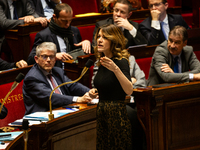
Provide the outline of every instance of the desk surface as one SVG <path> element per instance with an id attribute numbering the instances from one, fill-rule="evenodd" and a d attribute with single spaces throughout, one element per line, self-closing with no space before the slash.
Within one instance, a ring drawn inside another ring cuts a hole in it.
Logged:
<path id="1" fill-rule="evenodd" d="M 53 149 L 64 149 L 62 148 L 70 149 L 74 149 L 73 147 L 77 147 L 75 149 L 81 149 L 79 148 L 83 146 L 87 149 L 94 148 L 96 147 L 96 113 L 96 105 L 88 106 L 86 105 L 88 104 L 76 104 L 78 103 L 72 105 L 76 105 L 80 106 L 80 110 L 63 116 L 47 122 L 46 123 L 42 123 L 38 125 L 34 125 L 30 126 L 29 138 L 28 143 L 28 150 L 33 149 L 35 150 L 43 148 L 47 148 L 48 150 Z M 23 147 L 23 137 L 19 136 L 16 140 L 12 141 L 7 147 L 6 149 L 12 150 L 17 149 L 22 149 Z M 74 142 L 78 142 L 75 145 Z M 64 108 L 60 108 L 58 109 L 62 109 Z"/>

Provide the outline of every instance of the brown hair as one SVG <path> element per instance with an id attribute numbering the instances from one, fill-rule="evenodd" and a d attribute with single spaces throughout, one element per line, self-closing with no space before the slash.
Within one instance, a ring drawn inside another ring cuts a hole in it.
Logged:
<path id="1" fill-rule="evenodd" d="M 175 36 L 182 36 L 182 38 L 183 42 L 187 40 L 188 38 L 188 34 L 186 28 L 182 26 L 178 25 L 174 27 L 169 33 L 170 36 L 171 34 Z"/>
<path id="2" fill-rule="evenodd" d="M 65 10 L 66 13 L 69 13 L 67 12 L 72 13 L 73 12 L 72 9 L 68 4 L 64 3 L 59 3 L 61 4 L 57 4 L 54 9 L 54 13 L 58 19 L 59 17 L 59 15 L 60 11 Z"/>
<path id="3" fill-rule="evenodd" d="M 120 28 L 112 24 L 108 25 L 106 25 L 99 27 L 95 35 L 95 39 L 97 44 L 98 35 L 100 30 L 101 30 L 105 38 L 111 41 L 110 51 L 112 52 L 113 56 L 114 59 L 118 59 L 119 60 L 123 58 L 127 59 L 128 60 L 130 54 L 129 53 L 126 48 L 127 39 L 124 36 Z M 99 57 L 103 57 L 105 55 L 101 52 L 98 52 L 98 47 L 96 46 L 98 45 L 94 46 L 95 55 L 98 61 L 101 58 Z M 96 64 L 99 66 L 100 64 L 101 63 Z"/>
<path id="4" fill-rule="evenodd" d="M 114 5 L 115 7 L 116 3 L 119 3 L 128 5 L 128 12 L 130 12 L 134 9 L 133 8 L 131 4 L 128 0 L 116 0 L 115 4 Z"/>

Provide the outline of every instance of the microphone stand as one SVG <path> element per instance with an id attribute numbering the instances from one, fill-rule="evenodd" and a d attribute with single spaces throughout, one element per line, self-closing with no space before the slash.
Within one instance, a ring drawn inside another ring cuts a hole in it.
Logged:
<path id="1" fill-rule="evenodd" d="M 2 110 L 2 109 L 5 102 L 8 97 L 12 91 L 11 89 L 7 94 L 3 100 L 3 101 L 0 108 L 0 115 Z"/>
<path id="2" fill-rule="evenodd" d="M 54 91 L 58 88 L 62 86 L 67 84 L 71 84 L 76 82 L 80 80 L 85 73 L 86 73 L 89 68 L 90 67 L 84 67 L 84 69 L 83 69 L 79 78 L 73 81 L 63 83 L 59 85 L 55 88 L 53 89 L 51 93 L 49 98 L 49 102 L 50 114 L 48 115 L 49 119 L 49 121 L 53 120 L 54 118 L 54 114 L 52 114 L 52 107 L 51 98 Z"/>

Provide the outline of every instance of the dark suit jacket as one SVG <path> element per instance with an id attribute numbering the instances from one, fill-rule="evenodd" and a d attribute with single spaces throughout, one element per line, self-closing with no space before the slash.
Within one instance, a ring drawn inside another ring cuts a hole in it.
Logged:
<path id="1" fill-rule="evenodd" d="M 193 48 L 190 46 L 185 46 L 182 51 L 181 55 L 182 69 L 182 73 L 166 73 L 162 72 L 160 67 L 164 64 L 164 63 L 169 65 L 172 69 L 173 71 L 174 66 L 173 57 L 170 53 L 167 47 L 167 41 L 165 41 L 157 47 L 152 58 L 148 81 L 148 85 L 152 85 L 164 83 L 174 83 L 189 82 L 189 73 L 200 73 L 200 63 L 193 51 Z"/>
<path id="2" fill-rule="evenodd" d="M 21 24 L 24 24 L 24 21 L 22 20 L 12 20 L 11 18 L 9 6 L 7 0 L 0 0 L 0 48 L 4 38 L 4 32 L 8 29 L 12 29 Z M 19 18 L 22 17 L 30 15 L 33 15 L 35 17 L 39 17 L 32 8 L 30 4 L 29 4 L 27 0 L 18 0 L 16 3 L 16 7 L 20 9 L 17 9 L 17 13 Z"/>
<path id="3" fill-rule="evenodd" d="M 35 64 L 30 70 L 25 77 L 23 85 L 23 96 L 26 110 L 25 114 L 27 114 L 39 111 L 48 111 L 49 109 L 49 97 L 52 90 L 45 76 L 41 70 L 39 68 L 37 64 Z M 52 108 L 54 109 L 62 106 L 67 105 L 72 103 L 73 96 L 82 96 L 87 92 L 89 91 L 89 88 L 88 88 L 77 82 L 78 83 L 68 84 L 60 87 L 60 91 L 61 90 L 63 95 L 59 94 L 53 93 L 52 98 Z M 68 77 L 64 75 L 64 73 L 63 69 L 56 67 L 52 68 L 52 73 L 59 86 L 62 83 L 71 81 Z"/>
<path id="4" fill-rule="evenodd" d="M 31 53 L 30 53 L 28 58 L 27 63 L 30 65 L 35 63 L 34 57 L 36 54 L 36 47 L 42 43 L 45 42 L 54 42 L 52 43 L 56 44 L 57 48 L 57 52 L 60 52 L 60 48 L 57 38 L 57 36 L 50 31 L 49 27 L 47 27 L 47 28 L 43 30 L 36 34 L 35 41 L 34 40 L 34 45 L 33 45 Z M 77 27 L 71 26 L 72 32 L 73 30 L 74 38 L 73 36 L 74 43 L 78 43 L 82 41 L 82 40 L 79 29 Z M 55 66 L 60 67 L 62 67 L 62 65 L 60 61 L 57 61 L 55 65 Z"/>
<path id="5" fill-rule="evenodd" d="M 41 1 L 42 0 L 28 0 L 32 7 L 40 17 L 45 17 L 43 7 Z M 50 8 L 54 9 L 55 8 L 55 4 L 54 3 L 50 1 L 49 3 L 48 0 L 47 1 L 48 3 L 47 4 Z"/>
<path id="6" fill-rule="evenodd" d="M 4 106 L 3 105 L 2 110 L 0 114 L 0 119 L 4 119 L 7 115 L 7 111 L 8 112 L 6 107 Z M 1 108 L 1 104 L 0 102 L 0 106 Z"/>
<path id="7" fill-rule="evenodd" d="M 147 44 L 147 42 L 143 35 L 142 35 L 138 29 L 138 23 L 134 22 L 133 22 L 129 20 L 130 23 L 136 28 L 137 32 L 136 36 L 135 37 L 134 39 L 133 36 L 130 34 L 128 30 L 124 29 L 124 36 L 127 38 L 128 42 L 126 46 L 127 49 L 130 46 L 140 45 L 143 44 Z M 96 45 L 95 40 L 94 38 L 97 30 L 100 26 L 108 24 L 114 24 L 113 18 L 111 17 L 109 18 L 108 19 L 97 22 L 93 33 L 93 40 L 92 44 L 93 46 Z"/>
<path id="8" fill-rule="evenodd" d="M 144 35 L 148 42 L 148 45 L 156 45 L 160 44 L 165 41 L 165 38 L 163 33 L 162 30 L 156 30 L 156 29 L 151 27 L 151 23 L 152 19 L 153 18 L 149 17 L 148 18 L 144 20 L 144 21 L 140 23 L 139 28 L 140 32 L 141 30 L 142 35 Z M 174 26 L 179 25 L 180 25 L 186 28 L 187 29 L 189 29 L 189 27 L 181 15 L 172 14 L 168 14 L 168 20 L 170 31 Z"/>
<path id="9" fill-rule="evenodd" d="M 9 69 L 16 67 L 15 62 L 14 63 L 10 63 L 6 61 L 5 61 L 0 58 L 0 70 L 4 70 Z"/>

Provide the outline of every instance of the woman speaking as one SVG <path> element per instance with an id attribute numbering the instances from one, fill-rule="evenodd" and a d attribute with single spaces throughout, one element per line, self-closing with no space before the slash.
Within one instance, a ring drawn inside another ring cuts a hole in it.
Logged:
<path id="1" fill-rule="evenodd" d="M 98 89 L 99 101 L 97 108 L 97 150 L 116 150 L 114 149 L 126 150 L 131 149 L 131 125 L 127 113 L 125 103 L 125 99 L 126 95 L 131 95 L 133 91 L 133 86 L 131 82 L 130 72 L 128 58 L 129 58 L 129 54 L 125 47 L 127 41 L 122 32 L 120 28 L 116 26 L 111 24 L 112 25 L 106 25 L 99 28 L 96 33 L 95 38 L 97 44 L 94 48 L 96 57 L 98 61 L 97 66 L 98 64 L 99 68 L 94 80 L 94 86 Z"/>

